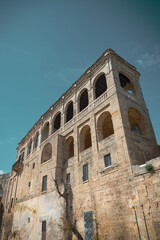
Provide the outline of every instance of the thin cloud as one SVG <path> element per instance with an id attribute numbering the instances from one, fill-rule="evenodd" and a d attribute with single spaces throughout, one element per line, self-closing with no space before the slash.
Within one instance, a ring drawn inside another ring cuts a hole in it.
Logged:
<path id="1" fill-rule="evenodd" d="M 2 170 L 0 170 L 0 175 L 4 174 L 4 171 Z"/>
<path id="2" fill-rule="evenodd" d="M 139 66 L 144 68 L 154 66 L 156 66 L 160 64 L 160 56 L 157 52 L 156 54 L 144 53 L 146 54 L 142 54 L 139 59 L 136 60 L 136 62 Z"/>

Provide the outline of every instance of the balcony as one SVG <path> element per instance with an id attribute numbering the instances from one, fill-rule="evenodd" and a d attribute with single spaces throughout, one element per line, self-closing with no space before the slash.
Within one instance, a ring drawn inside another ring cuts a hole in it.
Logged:
<path id="1" fill-rule="evenodd" d="M 22 171 L 23 167 L 23 160 L 19 158 L 18 161 L 17 161 L 13 164 L 12 169 L 13 171 L 18 172 Z"/>

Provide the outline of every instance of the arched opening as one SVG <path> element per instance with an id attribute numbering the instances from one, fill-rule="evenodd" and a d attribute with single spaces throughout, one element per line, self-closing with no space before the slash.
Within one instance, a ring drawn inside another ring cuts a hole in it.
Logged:
<path id="1" fill-rule="evenodd" d="M 128 118 L 130 125 L 130 127 L 131 131 L 137 134 L 141 135 L 145 135 L 147 127 L 147 123 L 144 118 L 142 114 L 136 109 L 131 107 L 131 108 L 128 109 Z"/>
<path id="2" fill-rule="evenodd" d="M 67 105 L 66 114 L 66 122 L 67 122 L 73 118 L 73 102 L 70 102 L 68 106 Z"/>
<path id="3" fill-rule="evenodd" d="M 59 112 L 55 118 L 53 124 L 53 132 L 55 132 L 60 128 L 61 124 L 61 113 Z"/>
<path id="4" fill-rule="evenodd" d="M 105 74 L 103 74 L 96 80 L 95 87 L 95 98 L 97 98 L 104 93 L 107 89 L 106 79 Z"/>
<path id="5" fill-rule="evenodd" d="M 41 163 L 43 163 L 51 159 L 52 155 L 52 147 L 50 143 L 47 143 L 44 147 L 42 151 L 41 158 Z"/>
<path id="6" fill-rule="evenodd" d="M 113 134 L 114 134 L 113 124 L 111 116 L 112 115 L 108 112 L 103 112 L 98 119 L 97 124 L 98 136 L 98 140 L 100 141 L 112 135 Z"/>
<path id="7" fill-rule="evenodd" d="M 79 112 L 80 112 L 88 106 L 88 91 L 86 88 L 81 94 L 79 98 Z"/>
<path id="8" fill-rule="evenodd" d="M 83 127 L 80 133 L 80 151 L 85 151 L 83 150 L 87 149 L 92 146 L 91 135 L 91 131 L 89 126 L 87 125 Z"/>
<path id="9" fill-rule="evenodd" d="M 49 134 L 49 122 L 47 122 L 43 128 L 42 131 L 41 138 L 41 142 L 42 142 L 48 138 Z"/>
<path id="10" fill-rule="evenodd" d="M 39 131 L 36 135 L 34 143 L 34 148 L 37 148 L 39 140 Z"/>
<path id="11" fill-rule="evenodd" d="M 67 138 L 65 142 L 65 160 L 66 160 L 74 156 L 74 140 L 72 136 L 71 136 Z"/>
<path id="12" fill-rule="evenodd" d="M 132 83 L 124 74 L 120 73 L 119 72 L 119 76 L 121 87 L 128 92 L 133 95 L 134 93 L 135 95 L 135 89 L 133 84 Z"/>

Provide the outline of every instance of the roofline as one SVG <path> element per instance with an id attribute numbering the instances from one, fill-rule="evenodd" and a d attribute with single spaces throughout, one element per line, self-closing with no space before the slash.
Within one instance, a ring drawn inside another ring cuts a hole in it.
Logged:
<path id="1" fill-rule="evenodd" d="M 110 49 L 106 49 L 103 54 L 86 70 L 71 86 L 66 92 L 62 94 L 60 98 L 52 105 L 51 106 L 39 119 L 27 133 L 23 139 L 18 143 L 17 151 L 18 150 L 20 145 L 24 143 L 27 137 L 33 130 L 35 128 L 40 124 L 41 124 L 41 121 L 49 114 L 50 110 L 51 110 L 57 106 L 65 97 L 66 96 L 70 93 L 73 88 L 75 88 L 75 84 L 76 86 L 78 85 L 86 78 L 90 75 L 95 68 L 103 61 L 110 58 L 111 56 L 111 55 L 116 57 L 122 62 L 128 65 L 130 68 L 138 73 L 140 76 L 139 72 L 137 72 L 136 67 L 135 67 L 129 63 L 117 54 L 116 54 L 114 50 Z"/>

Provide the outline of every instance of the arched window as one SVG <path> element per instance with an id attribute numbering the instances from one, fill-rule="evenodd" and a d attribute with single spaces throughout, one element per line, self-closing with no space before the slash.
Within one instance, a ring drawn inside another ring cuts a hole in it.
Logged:
<path id="1" fill-rule="evenodd" d="M 140 135 L 145 135 L 147 128 L 147 123 L 144 118 L 142 114 L 136 109 L 131 107 L 131 108 L 128 109 L 128 118 L 130 125 L 131 131 L 136 133 Z"/>
<path id="2" fill-rule="evenodd" d="M 59 112 L 55 118 L 53 124 L 53 132 L 55 132 L 60 128 L 61 124 L 61 113 Z"/>
<path id="3" fill-rule="evenodd" d="M 41 158 L 41 163 L 43 163 L 51 159 L 52 157 L 52 147 L 50 143 L 47 143 L 44 147 L 42 151 Z"/>
<path id="4" fill-rule="evenodd" d="M 39 133 L 37 133 L 35 138 L 34 147 L 35 148 L 37 148 L 39 140 Z"/>
<path id="5" fill-rule="evenodd" d="M 67 138 L 65 142 L 65 160 L 66 160 L 74 156 L 74 140 L 72 136 L 71 136 Z"/>
<path id="6" fill-rule="evenodd" d="M 81 94 L 79 98 L 79 112 L 86 108 L 88 105 L 88 91 L 86 88 Z"/>
<path id="7" fill-rule="evenodd" d="M 119 73 L 119 76 L 121 87 L 127 91 L 128 92 L 132 94 L 135 94 L 135 89 L 132 83 L 126 76 L 121 73 Z"/>
<path id="8" fill-rule="evenodd" d="M 112 135 L 113 133 L 114 135 L 113 125 L 111 115 L 109 112 L 103 112 L 98 119 L 97 124 L 98 136 L 98 140 L 100 141 Z"/>
<path id="9" fill-rule="evenodd" d="M 44 126 L 42 130 L 41 137 L 41 142 L 42 142 L 48 138 L 49 134 L 49 122 L 47 122 Z"/>
<path id="10" fill-rule="evenodd" d="M 68 106 L 67 105 L 66 114 L 66 122 L 67 122 L 73 118 L 73 102 L 70 102 Z"/>
<path id="11" fill-rule="evenodd" d="M 28 156 L 31 152 L 32 148 L 32 140 L 31 140 L 28 146 Z"/>
<path id="12" fill-rule="evenodd" d="M 104 93 L 107 89 L 106 79 L 105 74 L 103 74 L 96 80 L 95 87 L 95 98 L 97 98 Z"/>
<path id="13" fill-rule="evenodd" d="M 80 151 L 83 151 L 88 148 L 92 146 L 91 135 L 91 131 L 89 126 L 87 125 L 83 127 L 80 133 Z"/>

